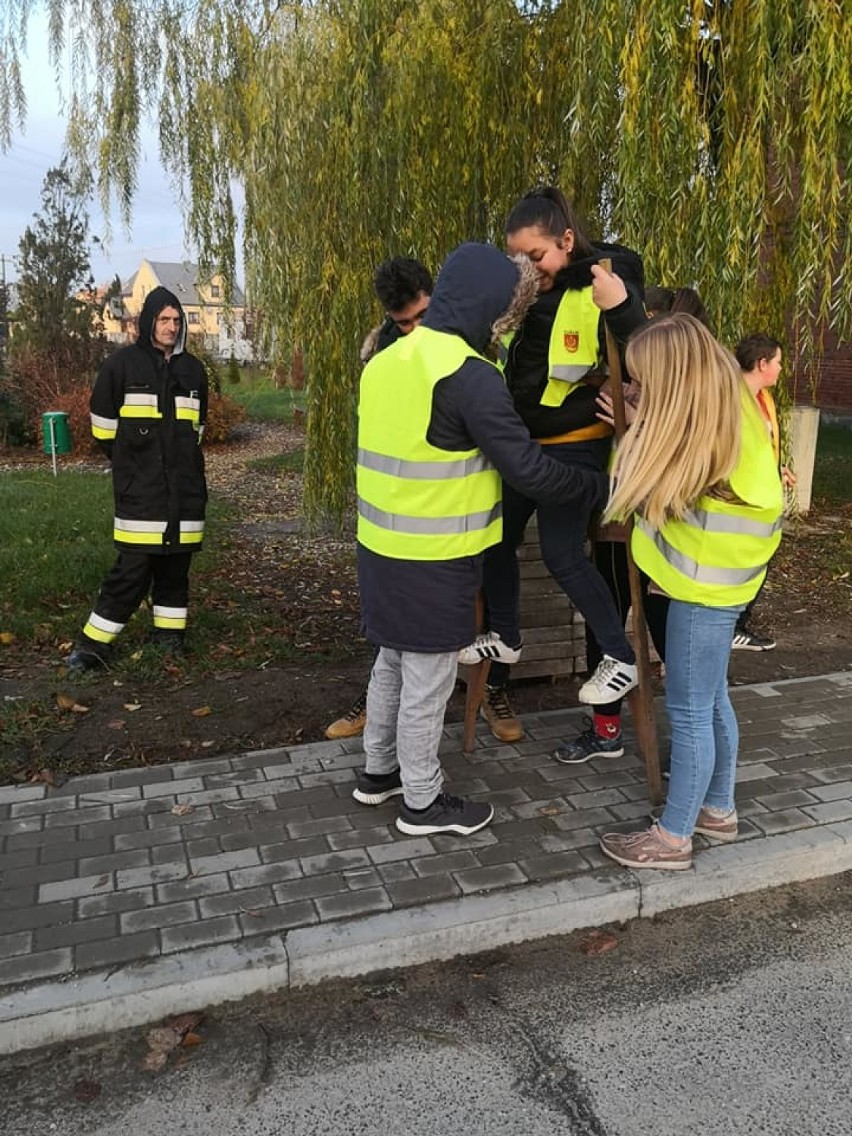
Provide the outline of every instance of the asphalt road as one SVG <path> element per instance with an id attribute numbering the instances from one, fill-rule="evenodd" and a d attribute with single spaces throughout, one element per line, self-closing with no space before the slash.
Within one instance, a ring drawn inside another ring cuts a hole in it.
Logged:
<path id="1" fill-rule="evenodd" d="M 198 1029 L 199 1044 L 173 1051 L 161 1072 L 145 1070 L 147 1028 L 0 1061 L 0 1131 L 18 1136 L 52 1133 L 80 1136 L 380 1136 L 487 1136 L 741 1136 L 851 1136 L 852 1125 L 852 877 L 843 876 L 612 928 L 618 944 L 605 954 L 588 953 L 587 935 L 578 934 L 446 964 L 218 1008 Z"/>

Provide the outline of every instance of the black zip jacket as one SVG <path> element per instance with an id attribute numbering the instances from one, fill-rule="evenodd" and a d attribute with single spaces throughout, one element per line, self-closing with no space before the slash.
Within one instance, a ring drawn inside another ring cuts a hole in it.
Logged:
<path id="1" fill-rule="evenodd" d="M 207 493 L 200 439 L 207 413 L 208 387 L 206 372 L 200 360 L 185 350 L 186 320 L 179 300 L 165 288 L 157 287 L 147 296 L 140 314 L 137 343 L 120 349 L 107 358 L 99 370 L 90 401 L 93 424 L 108 432 L 114 428 L 114 437 L 98 440 L 112 462 L 116 520 L 166 523 L 161 539 L 154 543 L 116 539 L 117 548 L 159 554 L 177 553 L 198 550 L 200 543 L 181 543 L 181 521 L 203 522 Z M 151 343 L 155 318 L 166 307 L 174 307 L 181 315 L 180 331 L 172 354 L 169 359 Z M 177 417 L 176 397 L 198 401 L 198 410 L 188 411 L 193 417 Z M 128 416 L 127 409 L 135 401 L 143 404 L 144 417 Z"/>
<path id="2" fill-rule="evenodd" d="M 641 259 L 635 252 L 620 245 L 600 242 L 593 245 L 594 257 L 572 262 L 556 276 L 553 290 L 541 294 L 528 313 L 510 345 L 506 367 L 506 380 L 516 408 L 534 439 L 553 437 L 597 423 L 595 399 L 598 393 L 597 384 L 584 383 L 573 390 L 559 407 L 541 406 L 540 401 L 547 383 L 549 341 L 558 307 L 566 291 L 586 288 L 592 284 L 591 267 L 605 257 L 611 258 L 613 272 L 622 278 L 628 291 L 627 298 L 615 308 L 601 314 L 599 325 L 599 358 L 606 360 L 605 327 L 609 326 L 622 354 L 630 333 L 646 322 L 644 303 L 644 273 Z"/>

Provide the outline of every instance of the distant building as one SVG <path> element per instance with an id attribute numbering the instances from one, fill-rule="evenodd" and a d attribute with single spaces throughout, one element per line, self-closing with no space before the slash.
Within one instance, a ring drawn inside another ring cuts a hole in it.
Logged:
<path id="1" fill-rule="evenodd" d="M 136 338 L 136 321 L 147 295 L 158 286 L 165 287 L 178 298 L 185 312 L 189 335 L 202 343 L 205 349 L 220 358 L 228 358 L 233 354 L 239 362 L 248 362 L 252 357 L 252 346 L 246 336 L 246 312 L 244 294 L 235 285 L 230 298 L 230 304 L 226 303 L 221 275 L 215 273 L 208 281 L 203 277 L 198 266 L 188 262 L 176 263 L 145 260 L 131 278 L 123 285 L 121 295 L 111 298 L 103 309 L 104 334 L 109 341 L 126 344 Z"/>

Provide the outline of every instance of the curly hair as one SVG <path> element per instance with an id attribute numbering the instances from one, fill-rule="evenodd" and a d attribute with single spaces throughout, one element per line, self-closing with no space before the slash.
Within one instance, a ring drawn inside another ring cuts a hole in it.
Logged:
<path id="1" fill-rule="evenodd" d="M 431 274 L 424 264 L 415 258 L 395 257 L 380 264 L 376 269 L 374 279 L 374 290 L 381 304 L 389 312 L 399 311 L 417 299 L 423 293 L 430 297 L 433 290 L 433 282 Z"/>

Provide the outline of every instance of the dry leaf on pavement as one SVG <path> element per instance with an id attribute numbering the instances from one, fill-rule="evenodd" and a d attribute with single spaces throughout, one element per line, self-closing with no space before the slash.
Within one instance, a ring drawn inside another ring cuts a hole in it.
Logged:
<path id="1" fill-rule="evenodd" d="M 598 930 L 592 930 L 581 942 L 581 950 L 587 955 L 598 955 L 606 953 L 614 949 L 618 946 L 618 940 L 616 936 L 609 932 Z"/>
<path id="2" fill-rule="evenodd" d="M 212 713 L 212 709 L 209 705 L 205 705 L 191 711 L 192 715 L 196 717 L 203 717 L 208 715 Z"/>
<path id="3" fill-rule="evenodd" d="M 172 807 L 171 812 L 174 815 L 179 817 L 188 815 L 193 812 L 193 806 L 188 803 L 179 803 Z"/>

